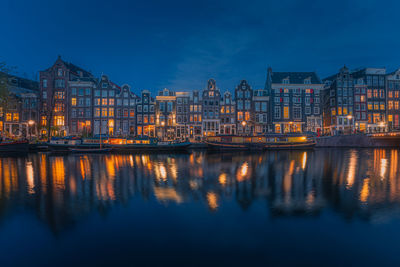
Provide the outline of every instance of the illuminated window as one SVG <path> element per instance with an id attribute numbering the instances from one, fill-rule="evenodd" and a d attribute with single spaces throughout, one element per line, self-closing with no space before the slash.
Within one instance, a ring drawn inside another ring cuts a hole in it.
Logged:
<path id="1" fill-rule="evenodd" d="M 135 113 L 134 109 L 130 109 L 130 114 L 129 115 L 132 119 L 135 115 Z M 126 115 L 126 117 L 127 117 L 127 116 Z"/>
<path id="2" fill-rule="evenodd" d="M 289 117 L 289 107 L 285 106 L 284 109 L 284 113 L 283 111 L 284 115 L 284 119 L 288 119 Z"/>
<path id="3" fill-rule="evenodd" d="M 396 110 L 400 109 L 399 108 L 399 101 L 395 101 L 394 104 Z"/>
<path id="4" fill-rule="evenodd" d="M 243 120 L 243 112 L 239 112 L 237 113 L 238 115 L 238 120 Z"/>
<path id="5" fill-rule="evenodd" d="M 95 117 L 100 117 L 100 108 L 95 108 Z"/>
<path id="6" fill-rule="evenodd" d="M 336 114 L 336 109 L 334 108 L 331 109 L 332 116 L 335 116 Z"/>
<path id="7" fill-rule="evenodd" d="M 100 98 L 95 98 L 94 101 L 94 105 L 99 106 L 100 104 Z"/>
<path id="8" fill-rule="evenodd" d="M 123 110 L 123 115 L 124 117 L 128 117 L 128 110 L 126 109 Z"/>
<path id="9" fill-rule="evenodd" d="M 393 115 L 388 115 L 388 120 L 389 122 L 393 122 Z"/>
<path id="10" fill-rule="evenodd" d="M 103 106 L 107 106 L 107 98 L 102 98 L 102 104 Z"/>
<path id="11" fill-rule="evenodd" d="M 389 98 L 393 98 L 393 91 L 389 91 L 388 96 Z"/>
<path id="12" fill-rule="evenodd" d="M 201 122 L 202 120 L 202 116 L 200 115 L 198 115 L 198 121 Z"/>
<path id="13" fill-rule="evenodd" d="M 13 113 L 13 121 L 19 121 L 19 113 Z"/>
<path id="14" fill-rule="evenodd" d="M 64 116 L 54 116 L 54 122 L 55 126 L 64 126 Z"/>
<path id="15" fill-rule="evenodd" d="M 6 121 L 11 121 L 12 119 L 12 114 L 10 113 L 6 113 Z"/>
<path id="16" fill-rule="evenodd" d="M 46 126 L 47 124 L 47 120 L 46 116 L 42 116 L 41 119 L 41 124 L 42 126 Z"/>
<path id="17" fill-rule="evenodd" d="M 72 106 L 76 106 L 77 104 L 77 100 L 74 96 L 72 99 L 71 97 L 71 104 Z"/>
<path id="18" fill-rule="evenodd" d="M 388 109 L 391 110 L 393 109 L 393 101 L 388 101 Z"/>
<path id="19" fill-rule="evenodd" d="M 102 107 L 101 112 L 102 117 L 107 117 L 107 108 L 103 108 Z"/>
<path id="20" fill-rule="evenodd" d="M 108 122 L 108 126 L 110 127 L 114 127 L 114 120 L 112 119 L 111 118 Z"/>
<path id="21" fill-rule="evenodd" d="M 250 113 L 249 112 L 245 112 L 245 119 L 246 121 L 250 120 Z"/>
<path id="22" fill-rule="evenodd" d="M 114 108 L 109 108 L 109 114 L 108 112 L 109 117 L 113 117 L 114 115 Z"/>
<path id="23" fill-rule="evenodd" d="M 342 115 L 342 107 L 338 107 L 338 115 Z"/>
<path id="24" fill-rule="evenodd" d="M 369 89 L 367 91 L 367 96 L 368 98 L 372 98 L 372 91 L 373 90 Z"/>
<path id="25" fill-rule="evenodd" d="M 380 110 L 385 110 L 385 105 L 382 101 L 380 104 Z"/>
<path id="26" fill-rule="evenodd" d="M 109 101 L 109 105 L 112 106 L 114 105 L 114 98 L 110 98 Z"/>
<path id="27" fill-rule="evenodd" d="M 343 115 L 347 115 L 348 113 L 347 107 L 343 107 Z"/>
<path id="28" fill-rule="evenodd" d="M 221 113 L 225 113 L 225 107 L 223 105 L 221 108 Z"/>
<path id="29" fill-rule="evenodd" d="M 368 102 L 368 110 L 372 110 L 373 108 L 373 106 L 372 102 Z"/>
<path id="30" fill-rule="evenodd" d="M 143 117 L 143 123 L 147 124 L 148 122 L 148 116 L 146 115 L 144 116 Z"/>

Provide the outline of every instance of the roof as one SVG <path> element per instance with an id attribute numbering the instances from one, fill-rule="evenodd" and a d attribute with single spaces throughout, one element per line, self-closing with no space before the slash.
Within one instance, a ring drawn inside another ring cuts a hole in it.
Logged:
<path id="1" fill-rule="evenodd" d="M 39 89 L 39 83 L 36 81 L 20 77 L 0 71 L 0 77 L 2 77 L 6 76 L 8 79 L 8 84 L 10 87 L 23 89 L 25 90 L 29 90 L 38 91 Z"/>
<path id="2" fill-rule="evenodd" d="M 304 80 L 308 78 L 312 79 L 311 80 L 311 84 L 319 84 L 322 82 L 321 81 L 315 72 L 272 72 L 271 76 L 272 80 L 272 83 L 283 83 L 283 79 L 288 78 L 289 78 L 289 83 L 292 84 L 304 84 Z"/>

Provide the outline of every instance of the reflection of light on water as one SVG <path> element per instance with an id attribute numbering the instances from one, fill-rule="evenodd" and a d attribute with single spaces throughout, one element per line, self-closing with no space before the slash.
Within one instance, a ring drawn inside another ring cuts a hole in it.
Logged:
<path id="1" fill-rule="evenodd" d="M 177 164 L 175 161 L 171 163 L 170 168 L 170 172 L 172 177 L 176 182 L 178 175 Z"/>
<path id="2" fill-rule="evenodd" d="M 360 201 L 362 202 L 366 202 L 369 196 L 369 184 L 370 180 L 371 179 L 367 178 L 365 179 L 364 179 L 362 188 L 360 194 Z"/>
<path id="3" fill-rule="evenodd" d="M 292 160 L 290 163 L 288 171 L 286 172 L 284 176 L 283 183 L 284 192 L 286 193 L 290 192 L 290 191 L 292 187 L 292 178 L 294 170 L 295 162 L 295 160 Z M 287 199 L 285 200 L 289 201 L 290 199 L 290 194 L 286 194 L 285 196 Z"/>
<path id="4" fill-rule="evenodd" d="M 34 188 L 35 187 L 34 180 L 34 174 L 33 169 L 32 162 L 27 162 L 26 167 L 27 182 L 28 186 L 28 192 L 29 194 L 33 194 L 35 193 Z"/>
<path id="5" fill-rule="evenodd" d="M 130 166 L 133 167 L 134 166 L 134 162 L 133 157 L 132 155 L 129 156 Z"/>
<path id="6" fill-rule="evenodd" d="M 382 158 L 380 162 L 380 176 L 382 180 L 383 178 L 384 180 L 385 176 L 387 169 L 388 163 L 388 159 L 384 158 Z"/>
<path id="7" fill-rule="evenodd" d="M 53 179 L 57 188 L 61 189 L 65 189 L 65 170 L 64 161 L 62 157 L 55 157 L 53 163 L 51 166 L 52 171 Z"/>
<path id="8" fill-rule="evenodd" d="M 240 182 L 245 180 L 248 173 L 248 163 L 246 162 L 244 162 L 239 169 L 238 173 L 237 174 L 237 181 L 239 181 Z"/>
<path id="9" fill-rule="evenodd" d="M 162 179 L 165 180 L 166 180 L 167 176 L 167 172 L 165 167 L 162 163 L 160 166 L 160 174 Z"/>
<path id="10" fill-rule="evenodd" d="M 217 195 L 213 192 L 208 192 L 207 195 L 207 200 L 209 208 L 214 211 L 215 210 L 218 208 L 218 200 Z"/>
<path id="11" fill-rule="evenodd" d="M 154 190 L 154 194 L 156 198 L 160 201 L 173 201 L 177 203 L 181 203 L 183 202 L 183 198 L 178 194 L 174 188 L 169 188 L 155 187 Z"/>
<path id="12" fill-rule="evenodd" d="M 302 162 L 302 169 L 305 170 L 307 162 L 307 152 L 305 152 L 303 153 Z"/>
<path id="13" fill-rule="evenodd" d="M 349 164 L 348 171 L 346 188 L 349 189 L 353 186 L 355 178 L 356 169 L 357 163 L 357 153 L 355 150 L 351 151 L 351 152 Z"/>
<path id="14" fill-rule="evenodd" d="M 199 187 L 199 183 L 197 181 L 193 180 L 191 180 L 190 182 L 189 180 L 189 185 L 192 190 L 197 190 Z"/>
<path id="15" fill-rule="evenodd" d="M 219 183 L 223 186 L 225 186 L 227 181 L 227 177 L 226 173 L 221 173 L 219 176 L 218 181 L 219 179 Z"/>

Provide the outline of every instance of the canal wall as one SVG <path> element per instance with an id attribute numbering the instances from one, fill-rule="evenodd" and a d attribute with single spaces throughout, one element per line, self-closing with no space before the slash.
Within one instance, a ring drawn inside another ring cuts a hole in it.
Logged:
<path id="1" fill-rule="evenodd" d="M 384 144 L 380 144 L 370 137 L 369 136 L 360 134 L 361 135 L 347 135 L 329 136 L 325 136 L 316 138 L 316 147 L 341 147 L 346 148 L 344 147 L 358 148 L 375 147 L 384 146 L 388 146 Z"/>

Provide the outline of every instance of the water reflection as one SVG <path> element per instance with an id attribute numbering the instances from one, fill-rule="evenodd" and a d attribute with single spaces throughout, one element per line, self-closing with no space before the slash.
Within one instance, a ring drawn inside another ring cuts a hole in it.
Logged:
<path id="1" fill-rule="evenodd" d="M 54 232 L 60 231 L 84 218 L 88 213 L 97 212 L 104 215 L 117 203 L 128 205 L 130 200 L 136 197 L 146 201 L 154 201 L 162 205 L 200 203 L 212 213 L 218 213 L 227 205 L 232 202 L 243 210 L 247 210 L 256 202 L 266 203 L 268 208 L 261 211 L 272 216 L 316 216 L 324 210 L 332 211 L 348 220 L 356 218 L 368 220 L 379 220 L 400 202 L 400 181 L 398 150 L 342 150 L 290 151 L 271 152 L 260 154 L 234 153 L 230 154 L 208 154 L 201 152 L 194 152 L 189 155 L 85 155 L 53 156 L 46 154 L 30 155 L 24 158 L 0 158 L 0 220 L 7 220 L 8 212 L 21 206 L 35 211 L 39 219 L 46 222 Z"/>

